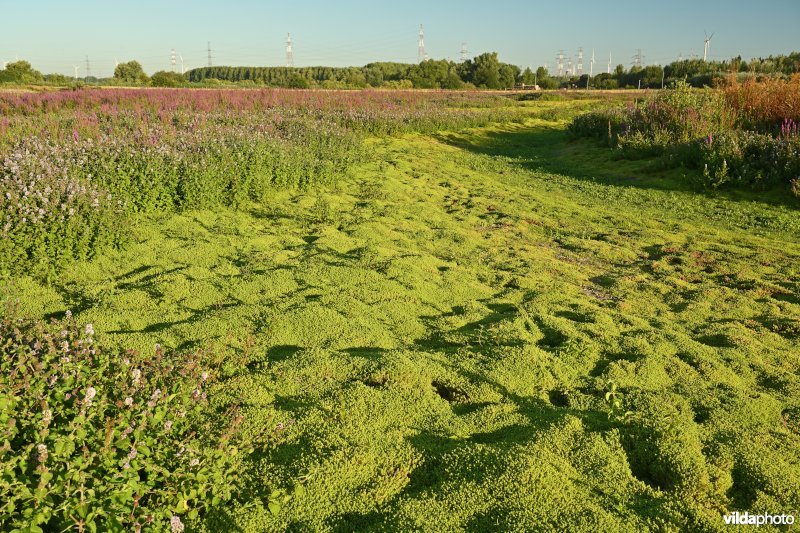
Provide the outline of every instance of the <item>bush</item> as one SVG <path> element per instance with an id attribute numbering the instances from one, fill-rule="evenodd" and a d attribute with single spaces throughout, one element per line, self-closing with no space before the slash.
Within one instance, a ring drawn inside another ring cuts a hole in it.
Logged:
<path id="1" fill-rule="evenodd" d="M 194 519 L 209 508 L 230 499 L 237 489 L 236 475 L 238 427 L 241 419 L 234 410 L 222 416 L 208 417 L 206 395 L 212 378 L 202 369 L 200 357 L 169 355 L 157 346 L 153 355 L 105 349 L 95 342 L 91 323 L 80 329 L 71 317 L 49 323 L 20 319 L 12 306 L 0 322 L 0 435 L 0 528 L 5 530 L 42 531 L 85 530 L 124 531 L 182 529 L 181 519 Z"/>
<path id="2" fill-rule="evenodd" d="M 800 135 L 797 123 L 792 117 L 800 113 L 800 75 L 789 80 L 774 80 L 758 85 L 752 80 L 740 85 L 734 78 L 721 90 L 694 90 L 684 82 L 678 82 L 669 90 L 661 91 L 645 100 L 625 107 L 595 111 L 576 117 L 569 126 L 570 133 L 577 137 L 606 138 L 610 145 L 619 149 L 623 157 L 630 159 L 670 154 L 670 161 L 698 169 L 700 173 L 693 178 L 703 188 L 716 188 L 731 185 L 759 188 L 778 185 L 788 185 L 796 196 L 800 185 Z M 742 128 L 753 128 L 761 131 L 750 131 Z"/>
<path id="3" fill-rule="evenodd" d="M 800 135 L 783 138 L 775 138 L 770 135 L 744 131 L 737 131 L 710 136 L 693 144 L 694 153 L 690 160 L 704 171 L 700 180 L 701 185 L 707 188 L 715 188 L 728 184 L 760 188 L 777 185 L 791 185 L 792 181 L 800 178 Z"/>
<path id="4" fill-rule="evenodd" d="M 150 79 L 150 84 L 154 87 L 160 87 L 175 88 L 185 86 L 187 82 L 186 77 L 175 72 L 163 71 L 157 71 Z"/>

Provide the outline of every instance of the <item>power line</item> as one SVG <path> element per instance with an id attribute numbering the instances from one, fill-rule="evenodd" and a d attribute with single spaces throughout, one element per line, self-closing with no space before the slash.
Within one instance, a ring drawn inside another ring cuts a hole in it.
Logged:
<path id="1" fill-rule="evenodd" d="M 468 54 L 467 43 L 463 41 L 461 48 L 460 56 L 460 60 L 462 63 L 467 61 L 468 59 Z"/>
<path id="2" fill-rule="evenodd" d="M 208 41 L 207 46 L 207 65 L 208 67 L 212 67 L 212 52 L 211 45 L 210 41 Z"/>

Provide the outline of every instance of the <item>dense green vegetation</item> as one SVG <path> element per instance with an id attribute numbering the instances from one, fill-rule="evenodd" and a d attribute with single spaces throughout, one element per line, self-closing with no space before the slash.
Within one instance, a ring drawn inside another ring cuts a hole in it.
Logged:
<path id="1" fill-rule="evenodd" d="M 633 104 L 598 110 L 576 117 L 569 126 L 575 136 L 601 138 L 607 145 L 618 149 L 622 157 L 637 158 L 658 155 L 666 166 L 685 166 L 703 172 L 695 178 L 697 183 L 708 188 L 734 186 L 760 189 L 781 186 L 800 198 L 800 74 L 787 81 L 778 80 L 756 83 L 752 80 L 741 85 L 733 77 L 721 91 L 694 91 L 686 82 L 677 82 L 671 90 L 658 92 Z"/>
<path id="2" fill-rule="evenodd" d="M 662 88 L 682 79 L 694 87 L 711 86 L 718 80 L 734 74 L 743 80 L 787 77 L 800 72 L 800 52 L 744 61 L 740 56 L 726 61 L 703 61 L 699 59 L 684 59 L 664 65 L 632 66 L 629 70 L 618 64 L 612 72 L 578 76 L 568 72 L 559 76 L 543 67 L 521 70 L 518 66 L 501 62 L 496 53 L 484 53 L 470 60 L 458 63 L 447 60 L 430 60 L 415 64 L 376 62 L 360 67 L 281 67 L 217 66 L 192 69 L 184 75 L 173 72 L 159 71 L 148 77 L 136 60 L 118 64 L 112 78 L 101 79 L 91 78 L 73 79 L 60 74 L 43 75 L 24 61 L 9 63 L 5 70 L 0 70 L 0 82 L 28 85 L 65 85 L 86 83 L 115 86 L 198 87 L 240 86 L 245 87 L 263 86 L 302 89 L 314 88 L 335 89 L 362 89 L 368 87 L 395 89 L 421 88 L 426 89 L 509 89 L 520 85 L 537 86 L 543 89 L 574 88 L 616 89 L 633 88 Z"/>
<path id="3" fill-rule="evenodd" d="M 198 97 L 167 93 L 176 106 L 160 120 L 131 92 L 102 103 L 117 108 L 114 130 L 136 108 L 138 127 L 158 127 L 214 109 L 231 124 L 243 124 L 257 102 L 274 101 L 278 111 L 261 110 L 266 120 L 284 116 L 293 135 L 323 119 L 354 136 L 360 154 L 329 179 L 306 184 L 263 179 L 260 195 L 213 203 L 124 211 L 125 242 L 96 249 L 88 261 L 68 261 L 48 277 L 32 269 L 4 273 L 0 296 L 20 302 L 15 316 L 87 325 L 110 356 L 132 349 L 149 358 L 157 342 L 165 353 L 208 352 L 197 360 L 213 366 L 208 403 L 200 412 L 211 421 L 230 421 L 230 408 L 242 416 L 236 439 L 248 445 L 236 458 L 238 487 L 234 499 L 191 518 L 197 500 L 161 511 L 201 531 L 368 530 L 571 530 L 575 531 L 724 530 L 722 515 L 732 510 L 781 513 L 800 506 L 800 310 L 798 201 L 781 189 L 696 192 L 698 170 L 664 165 L 659 155 L 627 160 L 593 139 L 574 139 L 567 127 L 577 113 L 611 105 L 605 101 L 552 97 L 521 101 L 462 95 L 379 96 L 360 92 L 352 109 L 340 94 L 233 91 Z M 47 107 L 50 133 L 60 148 L 87 138 L 98 144 L 104 128 L 81 122 L 75 140 L 68 113 L 99 102 L 27 100 L 7 104 L 6 138 L 23 141 Z M 134 199 L 137 186 L 114 193 Z M 41 336 L 27 328 L 24 346 Z M 99 183 L 113 185 L 113 166 Z M 153 175 L 165 198 L 174 195 Z M 413 98 L 395 107 L 392 98 Z"/>

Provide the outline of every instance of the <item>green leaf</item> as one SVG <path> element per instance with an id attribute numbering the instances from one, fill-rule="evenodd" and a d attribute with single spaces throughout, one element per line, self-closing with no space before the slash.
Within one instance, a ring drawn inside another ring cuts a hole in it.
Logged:
<path id="1" fill-rule="evenodd" d="M 275 515 L 276 517 L 279 513 L 281 508 L 280 504 L 276 502 L 270 501 L 268 504 L 268 508 L 271 514 Z"/>

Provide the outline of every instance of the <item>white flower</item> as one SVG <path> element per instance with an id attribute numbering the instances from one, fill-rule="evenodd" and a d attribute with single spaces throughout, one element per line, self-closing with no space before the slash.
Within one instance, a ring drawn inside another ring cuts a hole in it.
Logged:
<path id="1" fill-rule="evenodd" d="M 199 465 L 200 461 L 196 458 L 194 458 L 190 461 L 189 465 L 190 467 L 194 467 L 198 465 Z"/>
<path id="2" fill-rule="evenodd" d="M 138 453 L 136 448 L 134 446 L 130 451 L 127 457 L 130 460 L 132 460 L 136 458 Z"/>
<path id="3" fill-rule="evenodd" d="M 179 533 L 183 532 L 184 528 L 184 524 L 183 524 L 178 516 L 173 515 L 170 520 L 170 524 L 172 533 Z"/>
<path id="4" fill-rule="evenodd" d="M 131 407 L 132 406 L 134 402 L 132 397 L 126 397 L 124 401 L 124 403 L 127 407 Z"/>
<path id="5" fill-rule="evenodd" d="M 93 326 L 91 323 L 87 323 L 85 327 L 85 332 L 87 336 L 93 336 L 95 332 L 94 331 Z"/>
<path id="6" fill-rule="evenodd" d="M 43 464 L 46 460 L 48 456 L 48 449 L 46 445 L 44 444 L 37 445 L 38 461 Z"/>
<path id="7" fill-rule="evenodd" d="M 43 412 L 43 419 L 42 421 L 44 425 L 49 425 L 52 419 L 52 414 L 51 410 L 47 409 L 46 408 Z"/>
<path id="8" fill-rule="evenodd" d="M 95 397 L 97 392 L 95 388 L 90 386 L 86 390 L 85 399 L 86 401 L 90 401 Z"/>
<path id="9" fill-rule="evenodd" d="M 164 428 L 167 432 L 171 431 L 173 423 L 171 420 L 167 420 L 164 424 Z"/>
<path id="10" fill-rule="evenodd" d="M 134 368 L 132 371 L 132 380 L 134 385 L 138 385 L 139 382 L 141 377 L 141 372 L 138 368 Z"/>

